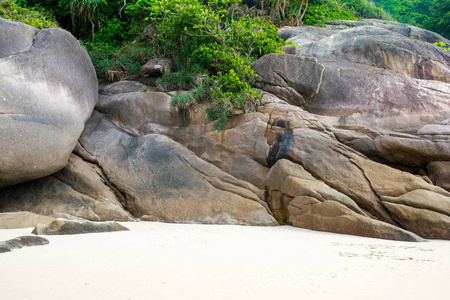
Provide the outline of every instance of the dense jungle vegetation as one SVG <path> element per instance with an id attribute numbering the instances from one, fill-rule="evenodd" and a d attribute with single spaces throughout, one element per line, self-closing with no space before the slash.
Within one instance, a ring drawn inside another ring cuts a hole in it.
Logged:
<path id="1" fill-rule="evenodd" d="M 382 8 L 386 11 L 389 12 L 393 19 L 403 23 L 406 23 L 434 31 L 442 35 L 448 39 L 450 39 L 450 0 L 372 0 L 376 5 Z"/>
<path id="2" fill-rule="evenodd" d="M 184 89 L 191 91 L 173 98 L 172 105 L 180 109 L 188 109 L 199 101 L 209 101 L 213 103 L 207 111 L 209 118 L 216 121 L 216 129 L 225 127 L 227 119 L 236 111 L 249 112 L 257 108 L 261 95 L 251 88 L 257 76 L 252 69 L 252 63 L 266 53 L 280 52 L 285 42 L 277 36 L 277 27 L 285 25 L 312 25 L 323 26 L 327 20 L 356 20 L 362 18 L 391 18 L 382 9 L 364 0 L 177 0 L 0 0 L 0 17 L 22 22 L 40 28 L 60 26 L 74 34 L 88 51 L 100 79 L 112 81 L 122 79 L 141 72 L 141 66 L 151 58 L 170 58 L 173 62 L 172 73 L 166 73 L 158 82 L 160 88 L 166 90 Z M 385 2 L 396 2 L 379 0 L 380 6 Z M 412 0 L 396 0 L 406 2 L 415 2 Z M 390 12 L 391 7 L 385 6 Z M 440 1 L 428 0 L 436 3 Z M 393 9 L 392 14 L 397 15 Z"/>

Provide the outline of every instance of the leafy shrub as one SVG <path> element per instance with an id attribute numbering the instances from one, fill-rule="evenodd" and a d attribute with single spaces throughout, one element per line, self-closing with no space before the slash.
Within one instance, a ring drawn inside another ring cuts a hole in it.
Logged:
<path id="1" fill-rule="evenodd" d="M 41 7 L 32 7 L 28 8 L 19 6 L 14 0 L 0 0 L 0 17 L 2 18 L 24 23 L 31 26 L 41 29 L 46 28 L 53 28 L 58 27 L 53 16 Z"/>
<path id="2" fill-rule="evenodd" d="M 211 76 L 212 82 L 208 85 L 210 98 L 212 106 L 207 112 L 210 119 L 217 120 L 216 128 L 223 128 L 226 123 L 226 119 L 236 110 L 248 111 L 256 109 L 260 96 L 251 87 L 257 77 L 252 68 L 252 63 L 258 58 L 265 54 L 273 52 L 280 52 L 280 48 L 285 44 L 282 39 L 277 36 L 277 28 L 266 19 L 262 18 L 252 18 L 245 9 L 237 9 L 238 0 L 216 0 L 212 1 L 194 0 L 138 0 L 135 4 L 128 7 L 128 12 L 136 18 L 144 18 L 156 36 L 154 41 L 165 57 L 173 58 L 176 72 L 169 74 L 165 74 L 159 83 L 167 87 L 182 87 L 187 89 L 194 88 L 196 91 L 175 97 L 172 104 L 181 108 L 186 108 L 197 100 L 204 93 L 199 93 L 194 78 L 201 73 L 206 73 Z M 199 68 L 200 72 L 194 72 L 195 68 Z"/>

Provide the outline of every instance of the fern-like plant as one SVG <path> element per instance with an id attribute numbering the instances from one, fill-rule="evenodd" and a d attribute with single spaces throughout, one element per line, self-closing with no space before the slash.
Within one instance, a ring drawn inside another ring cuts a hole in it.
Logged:
<path id="1" fill-rule="evenodd" d="M 71 18 L 77 17 L 81 18 L 85 22 L 89 21 L 91 25 L 91 35 L 93 41 L 95 38 L 95 25 L 93 19 L 95 13 L 100 5 L 106 4 L 106 0 L 70 0 L 69 6 L 73 17 Z"/>

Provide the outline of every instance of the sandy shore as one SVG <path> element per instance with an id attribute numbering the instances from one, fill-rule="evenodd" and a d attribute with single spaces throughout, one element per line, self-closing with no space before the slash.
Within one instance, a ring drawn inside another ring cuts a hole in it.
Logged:
<path id="1" fill-rule="evenodd" d="M 276 227 L 259 227 L 200 225 L 184 225 L 142 222 L 138 223 L 122 223 L 132 231 L 123 232 L 64 236 L 49 236 L 50 245 L 19 249 L 9 253 L 0 254 L 0 298 L 4 300 L 17 299 L 202 299 L 359 299 L 448 299 L 447 285 L 450 281 L 450 241 L 432 241 L 424 243 L 406 243 L 311 231 L 286 226 Z M 0 230 L 0 241 L 30 233 L 31 229 Z"/>

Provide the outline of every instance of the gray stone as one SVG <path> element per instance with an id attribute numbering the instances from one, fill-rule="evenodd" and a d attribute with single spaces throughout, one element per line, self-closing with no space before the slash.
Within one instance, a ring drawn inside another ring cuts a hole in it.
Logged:
<path id="1" fill-rule="evenodd" d="M 385 69 L 390 72 L 418 79 L 435 80 L 450 83 L 450 71 L 448 66 L 450 63 L 450 54 L 441 48 L 430 43 L 409 38 L 404 36 L 382 28 L 371 26 L 362 26 L 354 28 L 340 31 L 328 37 L 318 41 L 302 45 L 299 49 L 299 56 L 313 57 L 317 58 L 319 62 L 336 63 L 340 65 L 351 64 L 355 64 Z"/>
<path id="2" fill-rule="evenodd" d="M 172 62 L 170 59 L 158 58 L 154 58 L 156 59 L 152 59 L 145 64 L 141 69 L 144 74 L 150 76 L 160 76 L 167 72 L 171 72 L 171 68 Z"/>
<path id="3" fill-rule="evenodd" d="M 14 22 L 4 19 L 0 18 L 0 26 L 3 30 L 0 30 L 0 41 L 9 41 L 0 43 L 0 58 L 4 58 L 16 53 L 22 52 L 26 50 L 32 46 L 34 36 L 35 36 L 38 31 L 39 30 L 35 28 L 22 23 Z"/>
<path id="4" fill-rule="evenodd" d="M 94 68 L 87 52 L 70 33 L 61 29 L 45 29 L 38 31 L 17 23 L 0 19 L 0 134 L 1 138 L 0 143 L 0 187 L 6 186 L 50 175 L 64 167 L 83 129 L 84 123 L 89 117 L 97 100 L 97 81 Z"/>
<path id="5" fill-rule="evenodd" d="M 269 92 L 273 93 L 292 104 L 299 106 L 305 104 L 304 98 L 310 98 L 317 94 L 321 85 L 322 77 L 324 70 L 324 66 L 318 63 L 316 59 L 312 58 L 304 58 L 291 55 L 279 54 L 268 54 L 256 61 L 253 68 L 258 75 L 255 86 Z"/>
<path id="6" fill-rule="evenodd" d="M 269 191 L 268 203 L 272 210 L 281 210 L 282 216 L 286 218 L 287 223 L 297 227 L 323 231 L 387 239 L 409 241 L 422 241 L 423 239 L 412 233 L 390 224 L 373 219 L 366 213 L 350 198 L 327 185 L 322 181 L 316 179 L 302 167 L 287 160 L 281 159 L 271 169 L 265 181 Z"/>
<path id="7" fill-rule="evenodd" d="M 21 236 L 23 237 L 19 237 L 12 239 L 6 241 L 0 242 L 0 253 L 10 252 L 14 249 L 19 249 L 25 247 L 33 246 L 37 246 L 49 244 L 48 240 L 42 237 L 34 236 Z"/>
<path id="8" fill-rule="evenodd" d="M 301 42 L 298 51 L 299 58 L 295 59 L 291 55 L 271 54 L 260 58 L 255 64 L 254 69 L 259 75 L 256 86 L 281 98 L 295 105 L 300 105 L 310 112 L 328 117 L 335 117 L 337 126 L 367 127 L 372 129 L 399 132 L 415 133 L 424 126 L 438 124 L 450 118 L 450 53 L 431 43 L 438 38 L 429 32 L 421 34 L 419 29 L 389 23 L 384 25 L 370 19 L 363 22 L 350 22 L 351 26 L 345 23 L 327 28 L 312 27 L 292 29 L 287 27 L 286 31 L 291 33 L 298 32 L 298 39 L 308 39 L 308 31 L 314 38 Z M 419 164 L 425 164 L 431 160 L 448 159 L 431 156 L 427 159 L 423 160 Z M 427 134 L 431 129 L 425 127 L 417 134 Z M 322 72 L 312 72 L 318 66 L 322 67 Z M 419 147 L 423 149 L 428 145 L 426 140 L 424 145 Z M 440 132 L 446 132 L 445 128 L 439 127 Z M 435 135 L 438 128 L 433 128 Z M 432 147 L 443 148 L 436 145 Z M 296 41 L 294 36 L 291 41 Z"/>

